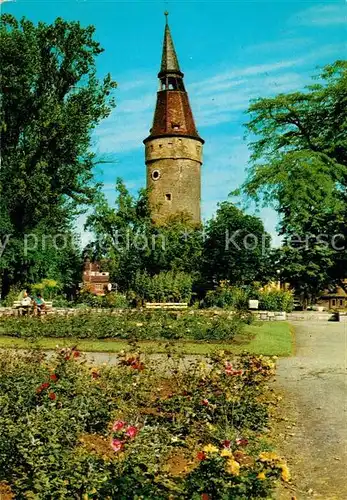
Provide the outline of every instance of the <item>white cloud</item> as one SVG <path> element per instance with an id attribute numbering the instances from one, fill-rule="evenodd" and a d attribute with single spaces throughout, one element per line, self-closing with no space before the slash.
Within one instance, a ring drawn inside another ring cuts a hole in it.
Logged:
<path id="1" fill-rule="evenodd" d="M 193 93 L 191 98 L 196 119 L 200 127 L 205 127 L 228 122 L 232 123 L 243 121 L 243 113 L 248 107 L 250 100 L 259 96 L 264 97 L 279 93 L 283 93 L 291 91 L 301 87 L 307 82 L 302 75 L 294 71 L 277 74 L 273 74 L 267 73 L 263 75 L 249 78 L 241 85 L 233 88 L 231 81 L 230 86 L 226 87 L 218 92 L 213 89 L 209 93 L 206 87 L 203 93 Z"/>
<path id="2" fill-rule="evenodd" d="M 295 73 L 286 73 L 281 75 L 281 71 L 300 63 L 300 59 L 270 64 L 256 65 L 232 70 L 215 74 L 205 80 L 193 83 L 189 87 L 188 91 L 192 101 L 194 114 L 199 127 L 207 127 L 229 122 L 233 123 L 247 107 L 250 98 L 260 95 L 268 95 L 274 92 L 284 92 L 292 89 L 299 84 L 299 76 Z M 133 94 L 138 96 L 130 99 L 125 98 L 120 85 L 119 96 L 116 108 L 111 115 L 96 131 L 97 142 L 100 153 L 122 153 L 137 149 L 143 148 L 142 141 L 148 134 L 152 123 L 155 104 L 155 93 L 152 79 L 149 79 L 145 88 L 144 80 L 139 81 L 123 80 L 131 83 L 123 85 L 128 90 L 132 82 L 134 86 Z"/>
<path id="3" fill-rule="evenodd" d="M 289 50 L 293 53 L 294 50 L 301 50 L 302 48 L 312 44 L 313 43 L 312 39 L 308 38 L 300 37 L 286 37 L 278 40 L 256 44 L 250 45 L 244 48 L 244 53 L 254 53 L 258 54 L 259 52 L 268 53 L 281 52 Z"/>
<path id="4" fill-rule="evenodd" d="M 343 44 L 331 44 L 320 47 L 319 52 L 313 51 L 305 54 L 303 58 L 294 58 L 287 60 L 241 67 L 236 67 L 226 71 L 218 71 L 203 80 L 199 79 L 200 74 L 195 73 L 195 79 L 187 86 L 192 105 L 194 115 L 199 129 L 218 125 L 243 121 L 243 113 L 248 107 L 250 99 L 261 96 L 265 97 L 278 93 L 284 93 L 303 87 L 308 81 L 308 74 L 302 72 L 302 66 L 313 64 L 318 58 L 329 57 L 343 50 Z M 98 142 L 98 148 L 101 153 L 111 153 L 119 154 L 143 148 L 142 140 L 148 135 L 152 123 L 156 97 L 155 80 L 153 74 L 138 80 L 129 73 L 120 77 L 117 103 L 117 107 L 111 115 L 97 130 L 95 135 Z"/>
<path id="5" fill-rule="evenodd" d="M 290 19 L 290 23 L 305 26 L 320 26 L 318 27 L 341 25 L 346 24 L 347 20 L 347 7 L 346 3 L 335 3 L 337 4 L 321 5 L 317 5 L 304 10 L 299 13 Z"/>
<path id="6" fill-rule="evenodd" d="M 224 82 L 235 82 L 241 77 L 253 77 L 265 74 L 274 73 L 285 68 L 294 67 L 303 63 L 303 59 L 297 59 L 295 60 L 291 60 L 266 64 L 256 65 L 240 68 L 236 68 L 232 70 L 222 72 L 190 85 L 190 89 L 195 93 L 204 92 L 205 89 L 211 88 L 215 85 L 220 86 Z"/>
<path id="7" fill-rule="evenodd" d="M 142 142 L 149 133 L 150 124 L 152 119 L 151 112 L 145 113 L 136 113 L 135 111 L 127 113 L 117 113 L 116 109 L 114 112 L 103 124 L 96 132 L 98 148 L 101 153 L 123 153 L 144 147 Z"/>

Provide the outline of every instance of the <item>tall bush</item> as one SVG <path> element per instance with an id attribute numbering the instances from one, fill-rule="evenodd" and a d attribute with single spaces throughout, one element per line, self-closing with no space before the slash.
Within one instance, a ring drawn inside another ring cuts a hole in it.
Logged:
<path id="1" fill-rule="evenodd" d="M 243 288 L 230 285 L 228 281 L 222 281 L 216 289 L 208 292 L 203 302 L 203 307 L 210 307 L 231 308 L 237 310 L 244 310 L 248 309 L 248 301 L 251 299 L 255 299 L 259 300 L 259 309 L 262 310 L 291 312 L 294 307 L 294 299 L 292 291 L 276 290 L 260 290 L 253 286 L 249 286 Z"/>
<path id="2" fill-rule="evenodd" d="M 294 308 L 294 299 L 292 291 L 274 290 L 269 291 L 263 291 L 259 293 L 259 309 L 263 310 L 274 311 L 280 311 L 291 312 Z"/>
<path id="3" fill-rule="evenodd" d="M 231 308 L 237 310 L 248 310 L 248 301 L 250 297 L 254 298 L 254 290 L 250 287 L 240 288 L 242 287 L 231 286 L 227 280 L 220 282 L 219 286 L 214 290 L 207 292 L 206 296 L 203 302 L 203 307 L 210 307 Z"/>
<path id="4" fill-rule="evenodd" d="M 169 272 L 162 272 L 156 275 L 152 276 L 145 272 L 141 273 L 141 272 L 136 273 L 132 288 L 138 298 L 143 301 L 154 302 L 190 302 L 192 295 L 192 287 L 193 281 L 191 275 L 183 272 L 167 271 Z"/>

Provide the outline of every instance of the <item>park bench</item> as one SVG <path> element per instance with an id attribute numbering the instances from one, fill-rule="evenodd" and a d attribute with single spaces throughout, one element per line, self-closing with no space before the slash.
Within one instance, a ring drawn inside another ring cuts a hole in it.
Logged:
<path id="1" fill-rule="evenodd" d="M 176 310 L 180 310 L 187 309 L 188 307 L 188 303 L 154 303 L 146 302 L 145 305 L 145 309 L 152 309 L 150 310 L 157 309 Z"/>
<path id="2" fill-rule="evenodd" d="M 22 314 L 25 312 L 29 314 L 34 312 L 34 308 L 33 305 L 25 306 L 21 306 L 21 301 L 14 301 L 13 304 L 12 309 L 18 313 L 18 314 Z M 45 304 L 45 310 L 41 312 L 45 314 L 49 311 L 52 310 L 53 305 L 53 301 L 46 301 Z"/>

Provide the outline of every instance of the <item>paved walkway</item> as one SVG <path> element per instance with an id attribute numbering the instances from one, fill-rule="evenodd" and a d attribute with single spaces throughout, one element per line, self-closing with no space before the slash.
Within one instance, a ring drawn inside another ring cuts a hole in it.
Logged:
<path id="1" fill-rule="evenodd" d="M 298 322 L 293 324 L 296 330 L 296 355 L 290 358 L 281 359 L 278 364 L 276 386 L 284 392 L 282 413 L 283 419 L 280 425 L 280 445 L 282 453 L 288 458 L 296 491 L 278 497 L 304 499 L 309 498 L 334 499 L 343 500 L 347 499 L 347 323 Z"/>

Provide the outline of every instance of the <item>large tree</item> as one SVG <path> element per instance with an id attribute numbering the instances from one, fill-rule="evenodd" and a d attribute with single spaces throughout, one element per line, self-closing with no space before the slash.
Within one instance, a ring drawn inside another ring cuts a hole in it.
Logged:
<path id="1" fill-rule="evenodd" d="M 258 281 L 266 283 L 273 275 L 275 271 L 269 264 L 271 255 L 270 244 L 270 236 L 266 233 L 262 222 L 258 217 L 246 214 L 228 200 L 219 204 L 215 217 L 208 221 L 206 225 L 203 259 L 204 259 L 203 274 L 211 285 L 223 280 L 227 280 L 236 285 L 243 285 Z"/>
<path id="2" fill-rule="evenodd" d="M 104 265 L 111 273 L 112 279 L 118 283 L 123 290 L 129 288 L 138 272 L 145 272 L 151 275 L 170 270 L 190 273 L 197 276 L 200 270 L 202 249 L 202 232 L 192 224 L 185 214 L 178 214 L 170 218 L 163 224 L 159 226 L 153 224 L 148 201 L 148 194 L 146 190 L 141 190 L 137 196 L 131 195 L 122 180 L 118 179 L 116 185 L 116 202 L 114 207 L 110 206 L 104 195 L 100 194 L 93 212 L 88 218 L 86 228 L 92 231 L 95 237 L 87 249 L 95 258 L 104 260 Z"/>
<path id="3" fill-rule="evenodd" d="M 16 20 L 13 16 L 6 14 L 1 16 L 0 40 L 1 94 L 0 128 L 1 134 L 0 205 L 0 240 L 11 234 L 10 240 L 0 259 L 0 277 L 7 286 L 16 281 L 25 281 L 28 277 L 28 267 L 35 264 L 23 254 L 23 241 L 25 233 L 52 234 L 59 232 L 71 232 L 73 219 L 81 207 L 91 203 L 97 191 L 97 186 L 93 178 L 93 168 L 98 160 L 92 150 L 92 132 L 101 120 L 108 116 L 114 104 L 112 94 L 115 84 L 108 74 L 101 82 L 96 75 L 95 59 L 103 50 L 94 39 L 94 26 L 84 28 L 77 22 L 68 22 L 59 18 L 52 24 L 39 23 L 35 25 L 27 19 Z M 25 274 L 20 273 L 25 268 Z"/>
<path id="4" fill-rule="evenodd" d="M 347 243 L 346 218 L 347 210 L 347 61 L 338 61 L 325 67 L 314 84 L 307 86 L 304 91 L 278 95 L 274 97 L 256 99 L 249 107 L 250 120 L 246 125 L 252 141 L 250 145 L 252 152 L 248 177 L 242 188 L 244 194 L 260 203 L 273 206 L 280 216 L 279 229 L 285 240 L 280 257 L 283 269 L 283 277 L 307 296 L 316 294 L 322 288 L 343 280 L 347 275 L 346 247 Z"/>

